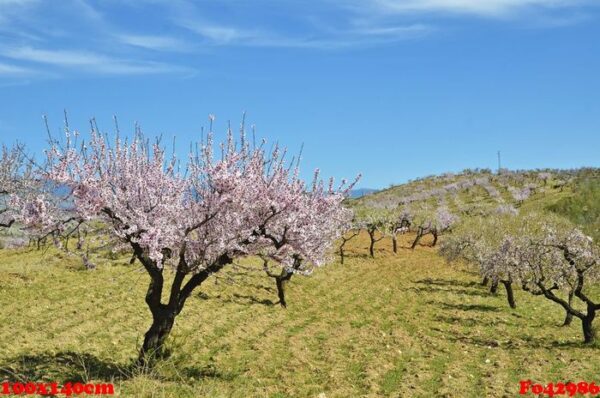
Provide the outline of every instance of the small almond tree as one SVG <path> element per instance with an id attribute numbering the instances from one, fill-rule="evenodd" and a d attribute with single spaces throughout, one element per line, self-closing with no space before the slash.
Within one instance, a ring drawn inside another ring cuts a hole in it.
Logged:
<path id="1" fill-rule="evenodd" d="M 407 208 L 404 208 L 400 210 L 393 210 L 389 211 L 384 215 L 382 217 L 382 232 L 391 238 L 392 242 L 392 250 L 394 254 L 398 254 L 398 234 L 406 232 L 409 230 L 411 224 L 412 216 Z"/>
<path id="2" fill-rule="evenodd" d="M 525 291 L 537 296 L 542 296 L 560 305 L 566 311 L 565 325 L 570 324 L 573 317 L 581 319 L 585 343 L 591 343 L 595 338 L 593 323 L 596 313 L 600 308 L 600 302 L 591 298 L 584 292 L 585 288 L 599 279 L 600 271 L 600 251 L 591 238 L 566 221 L 552 215 L 532 213 L 522 217 L 505 217 L 501 219 L 492 218 L 478 221 L 478 225 L 471 225 L 473 232 L 469 233 L 461 227 L 444 243 L 442 253 L 449 258 L 462 257 L 479 263 L 481 272 L 495 281 L 500 281 L 506 286 L 509 303 L 513 306 L 512 285 L 517 283 Z M 585 311 L 580 310 L 574 301 L 576 299 L 585 307 Z"/>
<path id="3" fill-rule="evenodd" d="M 364 222 L 365 228 L 368 234 L 370 239 L 369 248 L 369 254 L 373 259 L 375 256 L 375 244 L 385 238 L 385 234 L 383 233 L 385 226 L 385 218 L 380 214 L 373 214 L 368 216 Z"/>
<path id="4" fill-rule="evenodd" d="M 480 273 L 485 281 L 481 285 L 486 285 L 488 280 L 492 280 L 491 292 L 496 293 L 499 282 L 504 285 L 507 295 L 508 302 L 511 308 L 517 308 L 512 286 L 514 277 L 504 263 L 506 259 L 499 249 L 502 244 L 502 231 L 509 223 L 510 215 L 491 215 L 485 218 L 479 217 L 460 223 L 447 238 L 441 246 L 440 254 L 450 261 L 461 259 L 477 265 Z"/>
<path id="5" fill-rule="evenodd" d="M 34 159 L 26 156 L 22 146 L 15 146 L 10 150 L 3 146 L 0 161 L 0 184 L 2 188 L 0 192 L 0 227 L 8 228 L 16 223 L 29 238 L 30 242 L 35 242 L 38 249 L 49 241 L 55 246 L 70 255 L 80 256 L 87 268 L 95 268 L 94 264 L 89 260 L 89 242 L 84 242 L 90 228 L 83 226 L 84 220 L 75 213 L 70 205 L 69 196 L 61 192 L 61 188 L 46 178 L 44 167 L 36 163 Z M 76 237 L 78 242 L 74 245 L 69 245 L 70 237 Z"/>
<path id="6" fill-rule="evenodd" d="M 345 245 L 351 240 L 360 235 L 361 228 L 358 223 L 352 221 L 346 228 L 346 232 L 340 237 L 340 244 L 338 249 L 340 257 L 340 262 L 343 266 L 345 258 Z"/>
<path id="7" fill-rule="evenodd" d="M 111 234 L 130 246 L 136 258 L 147 271 L 149 282 L 145 300 L 152 316 L 152 322 L 144 337 L 138 360 L 139 364 L 148 364 L 150 359 L 162 355 L 164 343 L 190 295 L 207 279 L 233 262 L 235 258 L 252 255 L 266 255 L 277 260 L 283 268 L 293 268 L 297 258 L 315 266 L 323 264 L 335 239 L 341 234 L 340 221 L 347 216 L 342 202 L 346 188 L 334 190 L 332 183 L 326 188 L 316 171 L 310 190 L 299 177 L 298 167 L 289 167 L 284 160 L 285 153 L 276 146 L 271 153 L 248 143 L 242 130 L 237 144 L 230 130 L 226 142 L 220 145 L 221 157 L 214 156 L 212 133 L 189 158 L 183 172 L 175 155 L 167 156 L 158 141 L 151 143 L 137 133 L 130 143 L 117 137 L 112 143 L 93 127 L 89 142 L 78 151 L 68 142 L 62 146 L 55 142 L 47 152 L 49 163 L 48 179 L 69 187 L 74 213 L 85 220 L 101 220 L 109 225 Z M 320 223 L 310 223 L 315 230 L 306 235 L 305 220 L 319 218 Z M 166 277 L 172 277 L 166 301 L 162 300 Z M 332 217 L 320 217 L 324 208 Z"/>
<path id="8" fill-rule="evenodd" d="M 434 247 L 437 243 L 439 235 L 449 230 L 457 221 L 459 218 L 450 212 L 447 206 L 443 205 L 439 206 L 433 213 L 425 204 L 420 209 L 416 210 L 414 219 L 417 226 L 417 234 L 411 246 L 411 250 L 415 248 L 423 236 L 430 234 L 434 237 L 431 246 Z"/>
<path id="9" fill-rule="evenodd" d="M 309 261 L 308 253 L 301 251 L 291 253 L 291 266 L 286 261 L 286 256 L 290 256 L 288 250 L 310 245 L 312 250 L 330 249 L 331 244 L 343 236 L 352 218 L 352 211 L 340 206 L 337 197 L 334 201 L 326 192 L 334 192 L 332 179 L 329 186 L 326 190 L 322 183 L 313 185 L 311 192 L 298 200 L 297 205 L 302 211 L 302 217 L 279 217 L 274 221 L 269 233 L 264 236 L 270 240 L 271 245 L 267 246 L 260 255 L 264 262 L 264 270 L 267 275 L 275 280 L 280 305 L 286 309 L 285 287 L 295 274 L 308 275 L 313 272 L 315 261 Z M 281 265 L 281 272 L 277 274 L 271 272 L 268 266 L 268 260 L 272 260 Z M 337 192 L 341 192 L 343 196 L 347 195 L 352 185 L 346 187 L 343 181 Z M 295 246 L 290 246 L 294 242 L 304 242 Z M 325 257 L 328 253 L 322 252 L 320 256 Z M 314 177 L 316 182 L 318 178 L 318 172 Z M 290 247 L 282 251 L 286 245 Z"/>
<path id="10" fill-rule="evenodd" d="M 584 290 L 598 281 L 600 273 L 600 250 L 590 237 L 568 223 L 555 217 L 545 215 L 543 216 L 532 216 L 522 221 L 520 227 L 514 236 L 506 236 L 502 249 L 506 252 L 505 256 L 512 259 L 506 265 L 512 268 L 511 274 L 517 275 L 524 290 L 536 295 L 542 296 L 560 305 L 567 313 L 565 324 L 571 323 L 569 317 L 575 317 L 581 320 L 584 342 L 591 343 L 595 340 L 595 331 L 593 325 L 596 313 L 600 308 L 600 300 L 592 299 Z M 586 310 L 582 310 L 572 302 L 575 298 Z M 561 290 L 569 298 L 565 299 L 558 294 Z"/>

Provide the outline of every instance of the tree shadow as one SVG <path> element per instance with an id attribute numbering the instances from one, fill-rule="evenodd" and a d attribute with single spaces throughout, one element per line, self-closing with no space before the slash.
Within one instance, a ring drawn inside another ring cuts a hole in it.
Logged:
<path id="1" fill-rule="evenodd" d="M 268 299 L 259 299 L 254 296 L 250 295 L 244 295 L 236 293 L 232 293 L 232 298 L 223 299 L 224 302 L 240 304 L 246 304 L 259 305 L 272 306 L 276 304 L 276 303 Z"/>
<path id="2" fill-rule="evenodd" d="M 504 350 L 520 350 L 543 349 L 549 349 L 553 348 L 560 349 L 564 348 L 573 349 L 592 349 L 597 350 L 597 346 L 591 345 L 587 345 L 581 341 L 559 341 L 548 338 L 536 337 L 530 335 L 526 335 L 515 340 L 500 341 L 479 336 L 475 336 L 450 330 L 440 330 L 450 342 L 461 343 L 481 347 L 498 347 Z"/>
<path id="3" fill-rule="evenodd" d="M 363 259 L 373 259 L 368 252 L 368 248 L 366 249 L 367 253 L 361 253 L 363 252 L 357 253 L 352 253 L 352 257 L 347 254 L 345 254 L 345 258 L 347 259 L 351 257 L 365 260 Z M 377 258 L 377 249 L 375 252 L 375 258 Z"/>
<path id="4" fill-rule="evenodd" d="M 86 383 L 92 380 L 96 380 L 115 383 L 133 378 L 138 375 L 144 374 L 170 381 L 181 381 L 182 374 L 188 379 L 192 377 L 198 379 L 215 378 L 230 381 L 237 377 L 236 374 L 218 371 L 214 365 L 183 367 L 177 370 L 176 376 L 168 376 L 169 372 L 164 373 L 161 369 L 161 361 L 157 362 L 152 368 L 140 369 L 133 360 L 127 364 L 118 363 L 108 360 L 102 359 L 90 354 L 67 351 L 55 353 L 44 353 L 33 355 L 18 356 L 8 360 L 0 365 L 0 380 L 5 380 L 25 382 L 56 382 L 60 385 L 69 382 L 73 383 L 77 382 Z M 166 361 L 167 369 L 171 366 Z"/>
<path id="5" fill-rule="evenodd" d="M 437 301 L 428 301 L 429 304 L 435 305 L 445 309 L 451 310 L 470 311 L 496 312 L 501 311 L 497 307 L 488 305 L 480 304 L 456 304 L 448 303 Z"/>
<path id="6" fill-rule="evenodd" d="M 471 287 L 475 287 L 480 286 L 480 283 L 472 281 L 466 282 L 454 280 L 438 279 L 427 278 L 419 280 L 413 281 L 413 283 L 429 285 L 444 286 L 454 286 Z"/>
<path id="7" fill-rule="evenodd" d="M 272 293 L 276 292 L 274 288 L 270 286 L 266 286 L 259 284 L 245 283 L 244 286 L 258 290 L 262 290 Z"/>
<path id="8" fill-rule="evenodd" d="M 420 293 L 424 292 L 431 293 L 452 293 L 460 295 L 465 295 L 483 297 L 488 297 L 489 295 L 483 292 L 476 290 L 471 290 L 463 288 L 457 287 L 459 288 L 451 288 L 445 289 L 440 287 L 430 286 L 425 286 L 421 287 L 413 287 L 406 289 Z"/>
<path id="9" fill-rule="evenodd" d="M 119 364 L 109 360 L 102 359 L 90 354 L 65 351 L 56 353 L 45 353 L 15 357 L 0 365 L 0 379 L 25 382 L 30 381 L 40 381 L 49 382 L 54 381 L 63 383 L 68 382 L 87 382 L 87 380 L 125 380 L 132 374 L 133 364 L 127 365 Z"/>
<path id="10" fill-rule="evenodd" d="M 457 325 L 470 327 L 477 326 L 494 326 L 500 324 L 507 324 L 507 322 L 499 320 L 484 320 L 480 318 L 468 318 L 453 316 L 448 316 L 438 315 L 434 318 L 438 321 L 446 323 L 450 325 Z"/>
<path id="11" fill-rule="evenodd" d="M 217 369 L 212 365 L 202 367 L 200 366 L 185 367 L 178 372 L 179 374 L 187 379 L 193 378 L 197 380 L 202 379 L 219 379 L 225 381 L 233 381 L 238 375 L 234 373 L 222 372 Z"/>

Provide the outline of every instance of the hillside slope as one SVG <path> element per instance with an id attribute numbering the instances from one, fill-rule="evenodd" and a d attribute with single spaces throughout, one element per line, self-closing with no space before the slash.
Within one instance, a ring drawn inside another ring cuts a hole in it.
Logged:
<path id="1" fill-rule="evenodd" d="M 372 211 L 389 210 L 426 204 L 433 206 L 445 205 L 454 213 L 461 216 L 482 216 L 508 207 L 521 208 L 526 211 L 544 211 L 551 210 L 564 215 L 580 225 L 590 224 L 589 233 L 594 234 L 598 228 L 600 199 L 600 168 L 585 168 L 573 170 L 548 170 L 514 171 L 503 170 L 499 175 L 488 170 L 467 170 L 457 174 L 450 173 L 418 179 L 405 184 L 394 186 L 361 198 L 347 200 L 347 204 L 362 213 Z"/>

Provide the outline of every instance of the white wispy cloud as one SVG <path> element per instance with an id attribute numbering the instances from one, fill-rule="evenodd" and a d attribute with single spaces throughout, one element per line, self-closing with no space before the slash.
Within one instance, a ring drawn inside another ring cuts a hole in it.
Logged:
<path id="1" fill-rule="evenodd" d="M 204 40 L 205 44 L 220 46 L 230 45 L 254 47 L 302 48 L 325 49 L 345 48 L 397 41 L 418 37 L 433 31 L 433 27 L 423 24 L 399 25 L 372 25 L 351 26 L 344 28 L 331 28 L 326 31 L 297 33 L 295 35 L 289 34 L 282 34 L 274 31 L 254 29 L 248 29 L 225 25 L 216 25 L 199 20 L 193 20 L 187 18 L 176 21 L 179 25 L 197 34 Z"/>
<path id="2" fill-rule="evenodd" d="M 0 54 L 5 57 L 23 61 L 53 65 L 58 67 L 79 68 L 81 67 L 83 72 L 87 72 L 91 71 L 99 73 L 112 74 L 141 74 L 162 73 L 179 71 L 183 71 L 184 68 L 162 63 L 146 61 L 134 61 L 116 58 L 91 52 L 82 51 L 43 49 L 25 46 L 0 49 Z"/>
<path id="3" fill-rule="evenodd" d="M 431 25 L 421 24 L 411 24 L 413 25 L 397 26 L 387 26 L 383 25 L 367 26 L 357 28 L 351 31 L 358 35 L 376 36 L 399 37 L 407 37 L 425 34 L 432 32 L 434 29 Z"/>
<path id="4" fill-rule="evenodd" d="M 25 75 L 29 75 L 34 73 L 34 71 L 30 69 L 14 65 L 12 65 L 0 62 L 0 76 L 6 76 Z"/>
<path id="5" fill-rule="evenodd" d="M 524 10 L 529 10 L 537 8 L 550 9 L 564 8 L 580 6 L 591 2 L 584 0 L 362 0 L 353 4 L 361 7 L 368 6 L 377 8 L 382 11 L 392 13 L 427 13 L 450 14 L 468 14 L 492 17 L 502 17 L 514 14 Z"/>
<path id="6" fill-rule="evenodd" d="M 199 35 L 211 43 L 216 44 L 239 44 L 240 42 L 257 43 L 267 39 L 274 35 L 256 30 L 251 30 L 233 26 L 219 25 L 207 22 L 201 19 L 195 19 L 186 16 L 182 18 L 174 18 L 176 24 L 193 32 Z"/>
<path id="7" fill-rule="evenodd" d="M 123 43 L 134 46 L 157 51 L 186 51 L 190 50 L 190 46 L 186 43 L 176 38 L 167 36 L 153 35 L 120 34 L 115 37 Z"/>
<path id="8" fill-rule="evenodd" d="M 192 69 L 181 65 L 195 65 L 194 57 L 200 50 L 232 46 L 331 50 L 384 45 L 421 38 L 443 30 L 446 17 L 515 19 L 524 26 L 535 28 L 553 28 L 572 25 L 588 19 L 588 7 L 599 0 L 312 0 L 309 16 L 302 12 L 305 6 L 299 1 L 253 0 L 252 4 L 235 0 L 223 0 L 217 4 L 203 4 L 189 0 L 150 0 L 118 1 L 62 0 L 56 3 L 42 0 L 0 0 L 0 76 L 27 74 L 38 77 L 48 73 L 60 75 L 63 71 L 93 74 L 117 74 L 194 73 Z M 134 18 L 143 7 L 154 7 L 148 14 L 152 19 L 140 32 L 117 21 L 126 19 L 111 18 L 114 13 L 125 13 L 124 17 Z M 267 11 L 269 18 L 253 18 Z"/>

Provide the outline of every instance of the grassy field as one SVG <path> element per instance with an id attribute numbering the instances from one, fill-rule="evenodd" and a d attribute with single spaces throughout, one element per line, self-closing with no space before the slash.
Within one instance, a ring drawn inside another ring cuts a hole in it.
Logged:
<path id="1" fill-rule="evenodd" d="M 345 265 L 336 262 L 315 272 L 311 277 L 294 277 L 288 286 L 288 310 L 278 307 L 273 281 L 260 272 L 226 273 L 202 286 L 178 318 L 168 344 L 173 354 L 152 371 L 140 372 L 130 367 L 151 318 L 143 300 L 148 276 L 136 266 L 128 266 L 126 259 L 102 262 L 96 271 L 84 271 L 75 259 L 51 252 L 25 251 L 0 251 L 0 379 L 23 380 L 114 382 L 120 397 L 333 397 L 378 396 L 401 397 L 518 397 L 518 380 L 529 379 L 545 383 L 558 380 L 595 381 L 600 373 L 600 363 L 592 358 L 598 353 L 597 346 L 583 346 L 579 320 L 569 327 L 559 327 L 564 317 L 561 309 L 546 300 L 516 291 L 518 309 L 509 309 L 502 292 L 493 297 L 480 283 L 479 276 L 465 265 L 445 263 L 432 248 L 420 247 L 413 251 L 403 248 L 394 256 L 386 239 L 378 244 L 375 261 L 366 256 L 367 238 L 363 236 L 350 242 L 350 255 Z M 404 236 L 402 245 L 407 247 L 410 236 Z"/>

